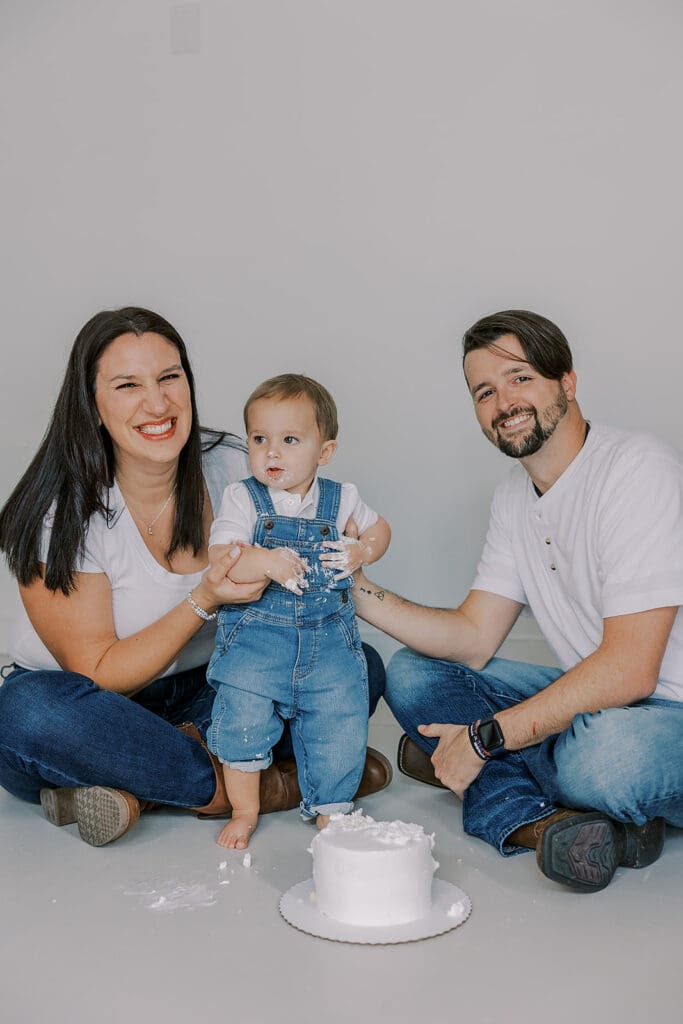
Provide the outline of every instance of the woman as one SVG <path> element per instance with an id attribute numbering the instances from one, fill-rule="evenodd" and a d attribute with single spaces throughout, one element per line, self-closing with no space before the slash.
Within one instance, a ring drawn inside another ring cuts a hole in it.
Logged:
<path id="1" fill-rule="evenodd" d="M 56 825 L 77 822 L 82 839 L 101 846 L 126 833 L 144 810 L 158 803 L 190 808 L 210 816 L 230 813 L 220 769 L 203 744 L 214 695 L 205 680 L 205 667 L 213 647 L 215 610 L 221 605 L 259 599 L 266 583 L 232 584 L 227 573 L 240 555 L 235 548 L 217 565 L 208 569 L 207 543 L 212 517 L 225 485 L 248 474 L 243 446 L 235 436 L 199 430 L 193 377 L 183 340 L 167 320 L 149 311 L 135 307 L 95 314 L 77 336 L 46 438 L 0 514 L 0 545 L 19 584 L 23 606 L 11 644 L 12 665 L 0 690 L 0 784 L 15 796 L 42 805 L 47 818 Z M 295 807 L 300 799 L 294 762 L 288 757 L 263 772 L 261 799 L 265 810 Z M 385 787 L 392 769 L 381 755 L 369 750 L 359 796 Z M 368 648 L 372 711 L 383 689 L 384 671 L 377 653 Z"/>

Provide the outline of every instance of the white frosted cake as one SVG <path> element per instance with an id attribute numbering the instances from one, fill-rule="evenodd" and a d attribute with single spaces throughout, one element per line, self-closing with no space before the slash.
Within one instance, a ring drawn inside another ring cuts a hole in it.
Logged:
<path id="1" fill-rule="evenodd" d="M 421 826 L 400 821 L 378 822 L 358 811 L 347 815 L 332 815 L 329 825 L 315 836 L 310 849 L 313 857 L 313 877 L 317 909 L 320 913 L 345 924 L 370 927 L 399 925 L 418 920 L 429 914 L 432 903 L 432 876 L 438 865 L 431 856 L 435 837 L 426 834 Z"/>

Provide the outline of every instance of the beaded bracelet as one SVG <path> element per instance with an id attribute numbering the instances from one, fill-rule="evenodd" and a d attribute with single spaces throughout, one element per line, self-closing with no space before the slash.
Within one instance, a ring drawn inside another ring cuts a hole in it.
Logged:
<path id="1" fill-rule="evenodd" d="M 187 595 L 187 600 L 193 611 L 196 615 L 205 621 L 210 621 L 215 620 L 217 616 L 217 612 L 209 613 L 199 606 L 194 599 L 190 590 Z"/>
<path id="2" fill-rule="evenodd" d="M 477 730 L 481 720 L 477 720 L 469 725 L 468 730 L 468 734 L 473 750 L 481 760 L 486 761 L 490 760 L 491 756 L 482 743 L 479 737 Z"/>

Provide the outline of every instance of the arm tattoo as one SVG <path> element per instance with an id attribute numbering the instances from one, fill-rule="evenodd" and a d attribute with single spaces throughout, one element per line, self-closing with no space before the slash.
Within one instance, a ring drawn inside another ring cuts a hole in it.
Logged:
<path id="1" fill-rule="evenodd" d="M 373 591 L 364 587 L 360 586 L 359 589 L 362 593 L 365 593 L 376 597 L 379 601 L 383 601 L 385 596 L 385 591 L 381 590 L 377 591 Z"/>

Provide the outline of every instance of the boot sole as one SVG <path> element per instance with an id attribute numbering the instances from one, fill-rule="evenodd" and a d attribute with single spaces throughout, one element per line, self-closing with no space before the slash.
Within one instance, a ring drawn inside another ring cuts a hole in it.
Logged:
<path id="1" fill-rule="evenodd" d="M 537 852 L 537 861 L 541 870 L 548 878 L 581 892 L 597 892 L 606 887 L 612 879 L 618 866 L 637 868 L 648 866 L 658 858 L 663 847 L 665 828 L 664 820 L 660 818 L 640 826 L 615 822 L 604 815 L 597 812 L 574 815 L 552 824 L 544 830 Z"/>
<path id="2" fill-rule="evenodd" d="M 40 800 L 46 819 L 58 827 L 77 822 L 80 838 L 90 845 L 97 847 L 105 845 L 119 838 L 127 832 L 139 817 L 139 810 L 132 806 L 119 791 L 105 787 L 84 787 L 76 788 L 41 789 Z"/>
<path id="3" fill-rule="evenodd" d="M 78 828 L 81 839 L 90 845 L 97 847 L 105 845 L 123 836 L 132 826 L 139 816 L 139 811 L 134 813 L 123 795 L 116 790 L 103 787 L 87 787 L 77 790 L 75 798 Z"/>

